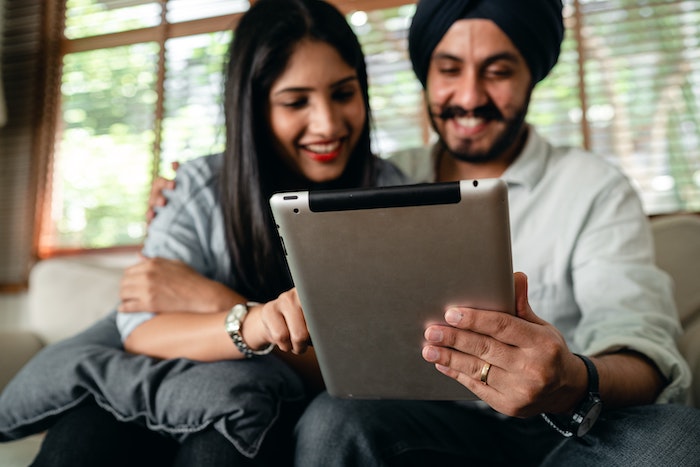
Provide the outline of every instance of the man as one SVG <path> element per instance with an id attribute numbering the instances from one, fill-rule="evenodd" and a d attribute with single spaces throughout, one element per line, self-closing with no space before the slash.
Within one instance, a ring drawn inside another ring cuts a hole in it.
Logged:
<path id="1" fill-rule="evenodd" d="M 673 342 L 679 331 L 668 277 L 654 266 L 651 235 L 639 199 L 623 175 L 600 158 L 579 150 L 551 147 L 525 120 L 532 89 L 556 64 L 563 35 L 562 6 L 559 0 L 420 0 L 409 34 L 409 50 L 416 74 L 424 87 L 428 112 L 439 139 L 427 161 L 435 181 L 499 177 L 508 182 L 514 259 L 515 277 L 517 316 L 456 307 L 445 311 L 445 325 L 427 327 L 423 358 L 479 396 L 479 403 L 341 400 L 322 394 L 313 401 L 297 425 L 296 463 L 300 466 L 447 465 L 624 465 L 636 462 L 645 465 L 697 465 L 700 460 L 700 411 L 682 406 L 690 380 L 689 371 Z"/>

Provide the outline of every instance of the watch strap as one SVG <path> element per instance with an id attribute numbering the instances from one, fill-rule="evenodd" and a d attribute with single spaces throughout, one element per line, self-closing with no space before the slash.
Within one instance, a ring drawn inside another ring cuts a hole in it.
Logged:
<path id="1" fill-rule="evenodd" d="M 247 302 L 234 305 L 226 316 L 225 321 L 225 328 L 235 346 L 246 358 L 250 358 L 256 355 L 268 355 L 273 349 L 275 344 L 271 344 L 267 347 L 261 350 L 253 350 L 244 342 L 242 335 L 242 328 L 243 322 L 251 307 L 259 304 L 255 302 Z"/>
<path id="2" fill-rule="evenodd" d="M 588 392 L 592 394 L 599 395 L 599 377 L 597 369 L 592 361 L 586 356 L 579 354 L 573 353 L 583 361 L 586 366 L 588 377 Z"/>
<path id="3" fill-rule="evenodd" d="M 565 437 L 571 437 L 575 435 L 578 437 L 585 435 L 590 429 L 597 418 L 603 405 L 599 395 L 599 377 L 597 369 L 592 361 L 584 355 L 573 353 L 583 361 L 586 367 L 588 382 L 586 396 L 581 403 L 577 406 L 572 415 L 568 420 L 562 423 L 556 415 L 541 413 L 541 417 L 553 428 Z M 590 414 L 593 412 L 596 412 L 591 418 Z"/>

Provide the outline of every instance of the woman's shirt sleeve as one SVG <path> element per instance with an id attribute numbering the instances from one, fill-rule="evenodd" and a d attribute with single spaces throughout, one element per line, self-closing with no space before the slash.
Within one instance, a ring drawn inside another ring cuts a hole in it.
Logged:
<path id="1" fill-rule="evenodd" d="M 221 158 L 218 154 L 193 160 L 181 166 L 178 171 L 174 190 L 164 193 L 167 199 L 167 204 L 158 211 L 149 228 L 142 252 L 145 257 L 157 257 L 182 261 L 204 276 L 225 283 L 230 280 L 230 261 L 225 242 L 225 233 L 219 201 L 217 183 Z M 123 342 L 138 325 L 154 317 L 154 313 L 145 311 L 133 313 L 118 313 L 117 322 Z"/>

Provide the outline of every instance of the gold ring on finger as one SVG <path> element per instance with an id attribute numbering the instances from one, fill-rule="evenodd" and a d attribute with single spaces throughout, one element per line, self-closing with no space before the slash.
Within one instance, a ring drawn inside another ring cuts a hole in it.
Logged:
<path id="1" fill-rule="evenodd" d="M 491 364 L 489 363 L 485 363 L 481 370 L 480 376 L 480 380 L 484 385 L 488 385 L 487 381 L 489 373 L 491 368 Z"/>

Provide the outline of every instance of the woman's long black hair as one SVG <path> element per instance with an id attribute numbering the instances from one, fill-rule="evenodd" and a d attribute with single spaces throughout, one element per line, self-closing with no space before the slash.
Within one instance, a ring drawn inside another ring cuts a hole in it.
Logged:
<path id="1" fill-rule="evenodd" d="M 370 116 L 367 76 L 364 56 L 357 38 L 343 15 L 333 6 L 321 0 L 258 0 L 242 18 L 235 31 L 228 58 L 224 98 L 226 129 L 226 144 L 220 190 L 228 244 L 237 291 L 251 300 L 269 301 L 293 286 L 268 203 L 272 193 L 291 187 L 281 185 L 284 180 L 295 177 L 274 151 L 267 112 L 270 88 L 283 72 L 292 53 L 300 41 L 307 39 L 322 41 L 334 47 L 345 61 L 356 70 L 365 103 L 367 118 L 358 141 L 341 178 L 325 186 L 329 188 L 367 186 L 375 182 L 375 166 L 370 147 Z M 297 190 L 313 188 L 310 181 L 307 186 L 292 187 Z"/>

